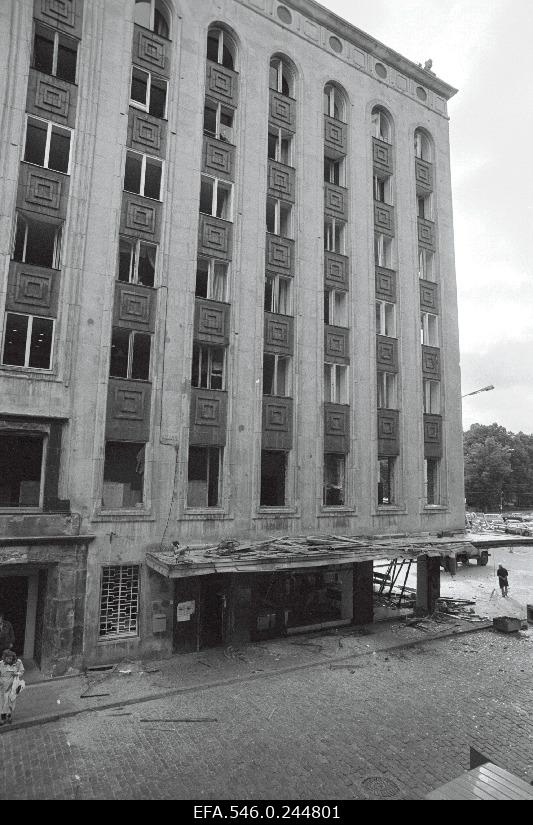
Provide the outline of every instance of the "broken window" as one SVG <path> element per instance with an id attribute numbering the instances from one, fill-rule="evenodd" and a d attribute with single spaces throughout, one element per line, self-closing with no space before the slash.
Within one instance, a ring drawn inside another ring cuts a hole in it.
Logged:
<path id="1" fill-rule="evenodd" d="M 143 500 L 145 461 L 145 444 L 128 442 L 116 442 L 108 441 L 105 446 L 104 477 L 102 503 L 103 509 L 129 509 L 137 507 L 142 504 Z"/>
<path id="2" fill-rule="evenodd" d="M 122 566 L 106 566 L 102 568 L 102 575 L 100 601 L 99 638 L 112 638 L 122 636 L 134 636 L 138 634 L 139 603 L 139 567 L 135 565 Z"/>
<path id="3" fill-rule="evenodd" d="M 421 315 L 421 341 L 422 345 L 433 347 L 439 347 L 438 316 L 424 311 Z"/>
<path id="4" fill-rule="evenodd" d="M 112 333 L 111 355 L 110 362 L 110 377 L 141 380 L 149 380 L 150 374 L 151 335 L 120 328 L 114 327 Z"/>
<path id="5" fill-rule="evenodd" d="M 384 268 L 392 268 L 392 239 L 380 233 L 375 233 L 374 238 L 374 251 L 375 265 Z"/>
<path id="6" fill-rule="evenodd" d="M 208 31 L 207 46 L 207 59 L 217 63 L 231 70 L 235 70 L 235 62 L 236 52 L 235 45 L 229 34 L 222 29 L 213 27 Z"/>
<path id="7" fill-rule="evenodd" d="M 440 504 L 440 460 L 433 458 L 427 458 L 424 462 L 424 472 L 425 500 L 427 506 L 435 506 Z"/>
<path id="8" fill-rule="evenodd" d="M 24 161 L 56 171 L 69 174 L 70 162 L 71 130 L 32 116 L 28 116 L 27 121 Z"/>
<path id="9" fill-rule="evenodd" d="M 198 258 L 196 274 L 196 297 L 204 298 L 220 302 L 226 301 L 226 290 L 228 263 L 217 261 L 213 259 Z"/>
<path id="10" fill-rule="evenodd" d="M 53 319 L 7 312 L 6 318 L 2 359 L 2 364 L 10 366 L 26 367 L 38 369 L 49 370 L 51 366 L 51 362 L 54 332 L 54 323 Z"/>
<path id="11" fill-rule="evenodd" d="M 162 118 L 166 118 L 167 91 L 168 86 L 167 81 L 154 75 L 153 74 L 133 65 L 132 72 L 130 99 L 130 104 L 147 112 L 155 117 Z"/>
<path id="12" fill-rule="evenodd" d="M 136 152 L 128 150 L 126 154 L 126 160 L 124 182 L 124 189 L 129 192 L 157 200 L 160 200 L 161 192 L 163 162 L 156 158 Z"/>
<path id="13" fill-rule="evenodd" d="M 290 97 L 294 97 L 294 78 L 292 70 L 285 61 L 276 57 L 271 60 L 270 65 L 269 83 L 270 89 L 286 96 Z"/>
<path id="14" fill-rule="evenodd" d="M 202 345 L 195 343 L 193 346 L 192 373 L 191 382 L 193 387 L 215 390 L 220 390 L 224 389 L 224 374 L 225 352 L 223 348 Z"/>
<path id="15" fill-rule="evenodd" d="M 138 283 L 150 287 L 154 286 L 157 251 L 158 246 L 122 236 L 119 240 L 118 280 L 123 282 Z"/>
<path id="16" fill-rule="evenodd" d="M 287 453 L 280 451 L 275 451 L 261 450 L 261 475 L 260 506 L 270 507 L 285 506 L 286 500 Z"/>
<path id="17" fill-rule="evenodd" d="M 42 218 L 37 219 L 27 214 L 17 213 L 16 220 L 15 240 L 13 256 L 14 260 L 32 265 L 60 269 L 62 225 Z"/>
<path id="18" fill-rule="evenodd" d="M 378 505 L 392 505 L 396 503 L 395 498 L 395 469 L 396 459 L 392 457 L 378 457 Z"/>
<path id="19" fill-rule="evenodd" d="M 323 470 L 324 474 L 323 485 L 323 504 L 326 506 L 344 506 L 345 502 L 345 463 L 346 459 L 345 455 L 339 454 L 324 454 L 324 466 Z"/>
<path id="20" fill-rule="evenodd" d="M 221 475 L 223 449 L 218 447 L 209 447 L 189 446 L 187 506 L 203 508 L 220 506 L 220 497 Z"/>
<path id="21" fill-rule="evenodd" d="M 42 490 L 44 447 L 44 435 L 40 434 L 9 432 L 3 431 L 0 435 L 0 508 L 23 507 L 42 507 Z"/>
<path id="22" fill-rule="evenodd" d="M 343 404 L 348 404 L 348 367 L 345 365 L 326 363 L 324 365 L 324 389 L 325 403 Z"/>
<path id="23" fill-rule="evenodd" d="M 72 83 L 76 83 L 76 73 L 78 42 L 64 34 L 48 28 L 36 21 L 33 54 L 33 67 L 37 70 L 47 74 L 55 76 L 62 80 Z"/>
<path id="24" fill-rule="evenodd" d="M 171 17 L 169 7 L 161 0 L 135 0 L 134 21 L 136 24 L 153 31 L 161 37 L 168 39 L 170 35 L 170 29 Z"/>
<path id="25" fill-rule="evenodd" d="M 292 315 L 291 302 L 291 279 L 276 275 L 267 273 L 265 281 L 265 302 L 264 307 L 265 311 L 285 315 Z"/>
<path id="26" fill-rule="evenodd" d="M 324 295 L 324 324 L 341 327 L 348 327 L 347 308 L 348 304 L 347 297 L 347 293 L 343 291 L 331 290 L 325 290 Z"/>
<path id="27" fill-rule="evenodd" d="M 325 217 L 324 226 L 324 247 L 326 251 L 334 252 L 340 254 L 344 254 L 345 250 L 345 224 L 334 218 Z"/>
<path id="28" fill-rule="evenodd" d="M 290 397 L 291 361 L 291 357 L 265 353 L 263 357 L 263 394 L 271 396 L 286 397 Z"/>
<path id="29" fill-rule="evenodd" d="M 423 387 L 424 409 L 424 414 L 440 415 L 441 411 L 440 402 L 440 382 L 428 379 L 423 379 Z"/>
<path id="30" fill-rule="evenodd" d="M 232 184 L 218 179 L 206 176 L 202 176 L 201 181 L 200 202 L 199 211 L 204 214 L 220 218 L 227 221 L 231 221 L 232 211 Z"/>
<path id="31" fill-rule="evenodd" d="M 384 372 L 378 372 L 377 377 L 377 405 L 378 409 L 393 410 L 397 409 L 397 378 L 396 374 Z"/>
<path id="32" fill-rule="evenodd" d="M 397 333 L 396 328 L 396 306 L 394 303 L 378 300 L 375 305 L 376 317 L 376 333 L 379 335 L 395 338 Z"/>

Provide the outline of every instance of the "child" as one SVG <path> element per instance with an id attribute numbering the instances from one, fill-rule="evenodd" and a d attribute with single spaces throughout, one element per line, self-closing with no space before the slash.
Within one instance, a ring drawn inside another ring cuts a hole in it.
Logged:
<path id="1" fill-rule="evenodd" d="M 2 658 L 0 662 L 0 699 L 1 703 L 0 726 L 11 722 L 13 713 L 18 695 L 25 685 L 21 678 L 24 672 L 24 668 L 21 660 L 17 658 L 16 653 L 9 649 L 5 649 L 2 654 Z"/>

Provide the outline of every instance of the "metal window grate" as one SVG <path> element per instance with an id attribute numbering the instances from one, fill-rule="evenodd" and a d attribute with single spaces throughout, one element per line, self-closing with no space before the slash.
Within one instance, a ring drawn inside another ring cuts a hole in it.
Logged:
<path id="1" fill-rule="evenodd" d="M 139 597 L 139 566 L 114 566 L 103 568 L 100 608 L 100 617 L 99 638 L 138 634 Z"/>

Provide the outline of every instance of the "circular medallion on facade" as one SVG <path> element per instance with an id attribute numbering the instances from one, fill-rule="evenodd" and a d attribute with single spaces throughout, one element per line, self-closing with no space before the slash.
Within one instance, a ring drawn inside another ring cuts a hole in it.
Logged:
<path id="1" fill-rule="evenodd" d="M 387 68 L 381 63 L 376 63 L 375 66 L 375 71 L 378 76 L 383 79 L 387 78 L 388 72 L 387 73 Z"/>
<path id="2" fill-rule="evenodd" d="M 423 87 L 419 86 L 416 89 L 416 94 L 419 99 L 424 102 L 426 102 L 428 97 L 426 90 Z"/>
<path id="3" fill-rule="evenodd" d="M 288 24 L 292 23 L 292 15 L 290 11 L 284 6 L 278 6 L 277 10 L 277 14 L 279 18 L 283 23 Z"/>
<path id="4" fill-rule="evenodd" d="M 340 40 L 336 37 L 335 36 L 331 36 L 329 40 L 329 43 L 332 50 L 338 54 L 342 52 L 342 44 Z"/>

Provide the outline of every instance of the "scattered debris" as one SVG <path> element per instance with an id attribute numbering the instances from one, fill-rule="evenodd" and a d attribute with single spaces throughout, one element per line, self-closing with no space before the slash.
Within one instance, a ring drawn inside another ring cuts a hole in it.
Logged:
<path id="1" fill-rule="evenodd" d="M 173 719 L 161 718 L 143 718 L 139 719 L 139 722 L 144 723 L 194 723 L 215 722 L 219 722 L 218 718 L 214 717 L 199 717 L 197 718 L 177 718 Z"/>

